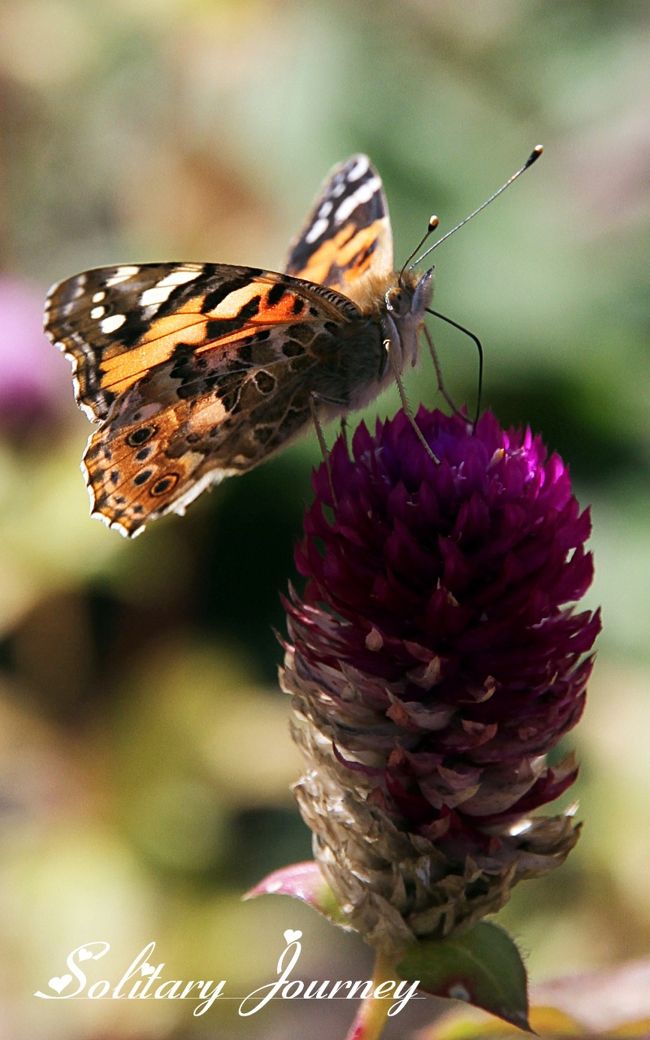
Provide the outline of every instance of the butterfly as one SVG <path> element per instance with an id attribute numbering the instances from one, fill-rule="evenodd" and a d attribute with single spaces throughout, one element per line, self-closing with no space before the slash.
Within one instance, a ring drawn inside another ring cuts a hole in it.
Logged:
<path id="1" fill-rule="evenodd" d="M 127 537 L 139 534 L 147 523 L 168 512 L 181 513 L 203 490 L 226 477 L 253 469 L 312 423 L 343 415 L 368 403 L 417 356 L 419 332 L 432 294 L 432 270 L 418 276 L 412 270 L 394 271 L 390 218 L 380 176 L 366 155 L 355 155 L 329 172 L 301 234 L 291 244 L 285 273 L 217 263 L 154 263 L 112 266 L 87 271 L 54 285 L 47 296 L 45 332 L 72 364 L 77 403 L 96 425 L 82 461 L 94 515 Z"/>

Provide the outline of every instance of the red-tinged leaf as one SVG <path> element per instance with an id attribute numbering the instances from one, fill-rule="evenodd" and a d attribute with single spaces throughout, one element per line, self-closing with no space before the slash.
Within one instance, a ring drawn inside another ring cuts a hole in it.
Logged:
<path id="1" fill-rule="evenodd" d="M 468 933 L 442 940 L 425 940 L 411 946 L 397 967 L 400 977 L 408 981 L 419 980 L 422 989 L 436 996 L 457 999 L 487 1011 L 524 1030 L 529 1030 L 526 972 L 515 943 L 504 929 L 491 923 L 481 922 Z"/>
<path id="2" fill-rule="evenodd" d="M 329 886 L 323 877 L 316 862 L 306 861 L 281 868 L 271 873 L 245 894 L 245 900 L 271 894 L 285 895 L 302 901 L 308 904 L 335 924 L 349 929 L 342 911 Z"/>

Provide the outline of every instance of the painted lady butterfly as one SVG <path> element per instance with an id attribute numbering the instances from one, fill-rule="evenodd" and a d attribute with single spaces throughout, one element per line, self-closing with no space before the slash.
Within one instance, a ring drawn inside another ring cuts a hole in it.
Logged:
<path id="1" fill-rule="evenodd" d="M 148 522 L 170 511 L 179 513 L 208 486 L 258 465 L 308 426 L 313 415 L 325 420 L 365 405 L 408 363 L 415 363 L 419 328 L 432 293 L 432 274 L 394 273 L 391 228 L 381 179 L 366 156 L 357 155 L 332 170 L 303 230 L 292 245 L 285 273 L 213 263 L 164 263 L 107 267 L 85 272 L 51 287 L 44 316 L 47 335 L 72 363 L 77 403 L 98 427 L 89 440 L 83 462 L 94 515 L 127 536 L 137 536 Z"/>
<path id="2" fill-rule="evenodd" d="M 316 421 L 341 416 L 368 403 L 394 378 L 406 405 L 399 373 L 417 360 L 419 335 L 432 294 L 432 269 L 419 276 L 410 267 L 394 272 L 391 227 L 381 179 L 367 157 L 357 154 L 331 171 L 300 236 L 292 243 L 285 274 L 225 264 L 171 263 L 114 266 L 88 271 L 53 286 L 47 298 L 45 331 L 72 363 L 77 402 L 98 427 L 89 440 L 82 463 L 92 503 L 92 514 L 129 537 L 139 534 L 147 523 L 168 512 L 181 513 L 206 488 L 228 476 L 250 470 Z M 415 264 L 496 197 L 542 154 L 538 145 L 524 165 L 491 197 L 416 260 Z"/>

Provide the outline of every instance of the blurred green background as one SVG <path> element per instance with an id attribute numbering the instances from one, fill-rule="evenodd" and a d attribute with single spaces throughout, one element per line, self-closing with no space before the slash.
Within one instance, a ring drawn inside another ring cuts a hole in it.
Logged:
<path id="1" fill-rule="evenodd" d="M 267 871 L 310 855 L 310 842 L 288 792 L 301 767 L 287 732 L 288 702 L 276 686 L 281 605 L 318 447 L 313 435 L 257 471 L 205 495 L 183 519 L 163 519 L 132 544 L 90 519 L 78 463 L 90 428 L 73 403 L 68 366 L 39 331 L 42 303 L 48 284 L 90 266 L 153 260 L 211 260 L 282 268 L 286 249 L 329 166 L 356 151 L 368 151 L 384 177 L 399 258 L 408 255 L 434 211 L 444 232 L 502 182 L 541 140 L 545 157 L 513 190 L 437 253 L 436 306 L 480 335 L 486 351 L 485 400 L 504 422 L 529 423 L 569 461 L 581 502 L 592 503 L 597 576 L 589 601 L 604 607 L 604 626 L 587 715 L 570 739 L 583 764 L 576 791 L 585 828 L 578 850 L 554 877 L 519 887 L 503 916 L 526 952 L 533 980 L 646 955 L 650 938 L 649 686 L 650 642 L 650 397 L 647 294 L 650 145 L 647 130 L 648 6 L 632 0 L 403 1 L 271 0 L 5 0 L 0 12 L 0 1036 L 9 1040 L 46 1036 L 52 1040 L 342 1037 L 354 1011 L 348 1002 L 279 1004 L 241 1020 L 234 1002 L 219 1001 L 204 1019 L 193 1019 L 186 1002 L 75 1001 L 46 1004 L 30 994 L 64 971 L 67 951 L 91 939 L 112 942 L 105 976 L 116 979 L 145 943 L 155 938 L 167 977 L 229 979 L 229 993 L 242 994 L 273 978 L 285 928 L 304 929 L 304 978 L 366 978 L 370 960 L 362 945 L 287 899 L 240 903 L 241 894 Z M 474 401 L 476 365 L 470 342 L 446 326 L 433 327 L 449 385 L 457 399 Z M 413 402 L 439 403 L 427 360 L 407 380 Z M 433 1000 L 394 1021 L 386 1037 L 401 1037 L 436 1014 Z M 398 396 L 389 390 L 367 414 L 393 414 Z"/>

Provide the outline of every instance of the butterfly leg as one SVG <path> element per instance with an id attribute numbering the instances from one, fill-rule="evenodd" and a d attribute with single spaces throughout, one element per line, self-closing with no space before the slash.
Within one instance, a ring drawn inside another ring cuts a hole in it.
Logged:
<path id="1" fill-rule="evenodd" d="M 483 367 L 484 363 L 483 350 L 481 342 L 476 335 L 466 328 L 458 323 L 437 311 L 427 307 L 427 312 L 444 321 L 448 324 L 467 335 L 474 343 L 477 349 L 479 361 L 477 405 L 472 425 L 474 431 L 480 414 L 483 380 Z M 435 349 L 427 329 L 425 326 L 425 331 L 436 370 L 438 372 L 437 358 L 435 354 Z M 456 413 L 459 413 L 448 397 L 445 390 L 444 394 L 445 398 L 451 405 Z M 438 375 L 439 386 L 442 392 L 441 374 Z"/>
<path id="2" fill-rule="evenodd" d="M 427 327 L 423 324 L 422 328 L 424 332 L 430 355 L 432 359 L 436 375 L 437 385 L 437 389 L 449 406 L 454 414 L 464 419 L 466 418 L 455 404 L 444 383 L 440 362 L 430 333 Z"/>
<path id="3" fill-rule="evenodd" d="M 323 431 L 322 426 L 318 417 L 317 406 L 322 399 L 318 394 L 312 391 L 309 395 L 309 399 L 311 415 L 326 469 L 332 500 L 332 506 L 337 507 L 337 497 L 334 488 L 330 462 L 329 454 Z"/>
<path id="4" fill-rule="evenodd" d="M 436 464 L 440 461 L 430 447 L 418 425 L 410 407 L 399 371 L 395 363 L 390 340 L 386 338 L 384 345 L 393 373 L 397 385 L 402 407 L 413 429 L 428 455 Z"/>

